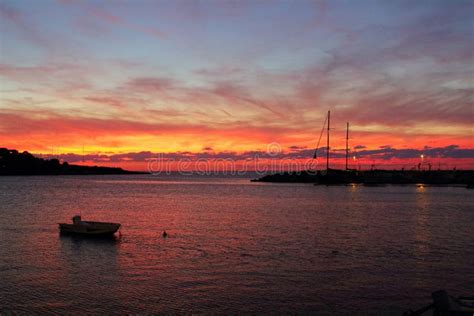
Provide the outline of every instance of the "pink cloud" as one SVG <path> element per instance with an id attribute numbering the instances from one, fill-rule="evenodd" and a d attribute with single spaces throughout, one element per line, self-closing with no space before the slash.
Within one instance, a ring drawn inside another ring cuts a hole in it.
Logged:
<path id="1" fill-rule="evenodd" d="M 256 99 L 249 95 L 249 92 L 245 91 L 244 88 L 232 83 L 228 82 L 220 82 L 215 85 L 211 92 L 221 97 L 226 99 L 231 102 L 238 101 L 253 105 L 259 108 L 262 108 L 281 118 L 285 118 L 285 115 L 277 110 L 276 110 L 270 105 L 263 101 Z"/>
<path id="2" fill-rule="evenodd" d="M 125 136 L 134 135 L 212 135 L 226 139 L 232 138 L 243 139 L 248 138 L 251 134 L 254 140 L 261 139 L 263 142 L 273 138 L 275 134 L 283 135 L 291 130 L 284 128 L 272 128 L 245 126 L 241 124 L 231 124 L 226 126 L 222 125 L 211 127 L 206 125 L 192 124 L 150 123 L 115 118 L 107 119 L 102 119 L 87 117 L 74 117 L 61 115 L 51 111 L 42 110 L 43 111 L 26 111 L 16 112 L 0 111 L 0 135 L 6 138 L 24 138 L 33 135 L 61 135 L 65 136 L 72 135 L 83 138 L 107 135 Z"/>
<path id="3" fill-rule="evenodd" d="M 8 80 L 18 82 L 26 85 L 30 90 L 34 90 L 38 93 L 65 92 L 84 90 L 93 88 L 90 77 L 100 72 L 100 70 L 84 66 L 65 63 L 49 63 L 45 64 L 32 66 L 21 66 L 4 64 L 0 64 L 0 76 Z"/>
<path id="4" fill-rule="evenodd" d="M 166 78 L 146 77 L 142 77 L 133 79 L 126 83 L 126 86 L 136 91 L 142 92 L 146 92 L 151 93 L 168 89 L 172 88 L 174 86 L 174 82 L 170 79 Z"/>
<path id="5" fill-rule="evenodd" d="M 111 14 L 102 9 L 91 6 L 87 8 L 87 12 L 91 15 L 99 19 L 104 22 L 124 27 L 156 37 L 161 38 L 165 38 L 166 34 L 160 30 L 153 27 L 149 27 L 133 23 L 119 16 Z"/>
<path id="6" fill-rule="evenodd" d="M 103 97 L 85 97 L 84 99 L 92 102 L 102 104 L 109 105 L 116 108 L 122 109 L 126 107 L 126 104 L 120 100 L 116 99 L 117 98 Z"/>
<path id="7" fill-rule="evenodd" d="M 4 3 L 0 3 L 0 17 L 13 24 L 19 32 L 25 39 L 41 46 L 42 47 L 48 47 L 52 46 L 53 42 L 47 37 L 40 33 L 37 29 L 31 22 L 23 13 L 16 9 L 7 5 Z"/>

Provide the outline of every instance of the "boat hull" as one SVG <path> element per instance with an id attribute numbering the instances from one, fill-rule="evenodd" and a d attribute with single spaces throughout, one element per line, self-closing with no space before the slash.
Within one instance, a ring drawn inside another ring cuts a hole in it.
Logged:
<path id="1" fill-rule="evenodd" d="M 85 221 L 81 221 L 80 223 L 73 224 L 59 223 L 59 229 L 61 234 L 70 234 L 88 236 L 98 236 L 96 237 L 105 236 L 111 236 L 115 234 L 118 230 L 120 228 L 120 224 L 116 223 L 92 222 Z"/>

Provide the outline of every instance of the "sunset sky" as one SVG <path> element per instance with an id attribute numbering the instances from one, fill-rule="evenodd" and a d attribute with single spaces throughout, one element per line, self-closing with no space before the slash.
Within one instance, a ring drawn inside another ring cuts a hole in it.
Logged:
<path id="1" fill-rule="evenodd" d="M 474 87 L 474 1 L 256 1 L 170 1 L 152 1 L 0 0 L 0 146 L 59 158 L 73 163 L 82 161 L 83 149 L 87 163 L 120 166 L 144 171 L 148 159 L 161 153 L 171 158 L 190 157 L 208 159 L 219 157 L 245 160 L 256 154 L 265 155 L 269 143 L 278 143 L 282 150 L 277 158 L 311 159 L 328 110 L 331 114 L 333 156 L 339 157 L 345 145 L 345 124 L 351 123 L 350 150 L 365 164 L 408 166 L 418 161 L 421 153 L 436 166 L 474 168 L 473 117 Z"/>

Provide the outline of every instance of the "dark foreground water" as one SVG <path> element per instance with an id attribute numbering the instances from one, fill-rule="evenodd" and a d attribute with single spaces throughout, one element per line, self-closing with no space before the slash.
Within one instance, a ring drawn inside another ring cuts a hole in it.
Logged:
<path id="1" fill-rule="evenodd" d="M 71 176 L 67 177 L 0 177 L 0 312 L 58 314 L 68 313 L 99 314 L 203 312 L 226 313 L 306 312 L 351 313 L 395 313 L 429 304 L 431 291 L 446 289 L 454 295 L 474 295 L 474 191 L 460 188 L 374 187 L 317 187 L 310 185 L 257 184 L 244 179 L 220 178 L 179 178 L 148 176 Z M 83 219 L 122 222 L 122 238 L 118 241 L 98 241 L 59 236 L 57 224 L 82 211 Z M 167 240 L 159 236 L 165 228 L 171 236 Z"/>

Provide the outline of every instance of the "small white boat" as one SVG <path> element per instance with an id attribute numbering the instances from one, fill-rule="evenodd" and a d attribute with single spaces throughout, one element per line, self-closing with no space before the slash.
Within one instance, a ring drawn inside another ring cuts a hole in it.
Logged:
<path id="1" fill-rule="evenodd" d="M 102 222 L 86 221 L 82 221 L 81 216 L 77 215 L 72 218 L 73 222 L 72 224 L 63 223 L 59 223 L 59 229 L 61 233 L 68 234 L 73 234 L 95 236 L 111 236 L 120 229 L 121 224 L 117 223 Z"/>

